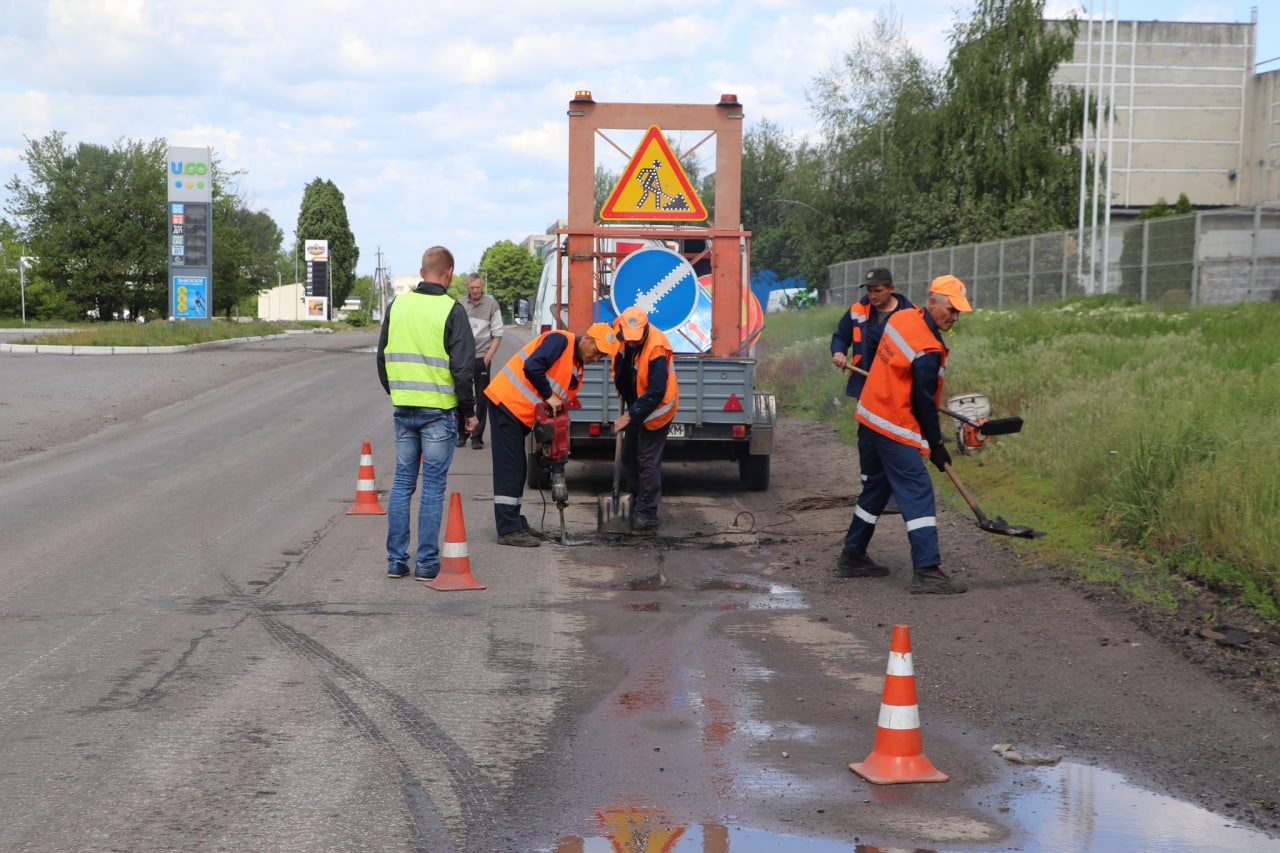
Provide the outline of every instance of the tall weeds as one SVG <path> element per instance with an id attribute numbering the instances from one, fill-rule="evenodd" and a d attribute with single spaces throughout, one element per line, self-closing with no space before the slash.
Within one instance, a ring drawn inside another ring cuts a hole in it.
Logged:
<path id="1" fill-rule="evenodd" d="M 952 350 L 944 396 L 981 392 L 991 399 L 994 416 L 1021 415 L 1027 424 L 1018 438 L 1004 440 L 984 459 L 1022 477 L 1052 481 L 1055 500 L 1104 528 L 1109 538 L 1156 554 L 1173 572 L 1238 589 L 1253 606 L 1270 616 L 1280 615 L 1280 335 L 1280 304 L 1267 303 L 1167 312 L 1105 297 L 1079 300 L 1030 311 L 978 312 L 963 317 L 947 340 Z M 843 308 L 784 315 L 786 322 L 768 324 L 761 342 L 760 384 L 775 386 L 782 409 L 822 419 L 836 418 L 851 437 L 851 400 L 843 395 L 844 378 L 830 366 L 829 341 Z"/>

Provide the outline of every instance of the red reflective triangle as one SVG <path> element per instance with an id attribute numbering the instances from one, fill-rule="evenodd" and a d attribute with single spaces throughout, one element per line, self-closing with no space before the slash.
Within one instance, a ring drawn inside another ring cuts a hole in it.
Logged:
<path id="1" fill-rule="evenodd" d="M 723 408 L 723 412 L 744 412 L 743 407 L 736 393 L 731 393 L 729 398 Z"/>

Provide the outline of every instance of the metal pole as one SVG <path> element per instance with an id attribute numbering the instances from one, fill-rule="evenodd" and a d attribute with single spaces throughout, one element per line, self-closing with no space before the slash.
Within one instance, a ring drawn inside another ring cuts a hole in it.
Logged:
<path id="1" fill-rule="evenodd" d="M 1099 92 L 1095 102 L 1095 120 L 1094 124 L 1095 140 L 1094 147 L 1095 153 L 1093 173 L 1091 230 L 1090 245 L 1090 286 L 1089 293 L 1093 293 L 1096 283 L 1098 207 L 1101 159 L 1102 105 L 1101 89 L 1105 67 L 1099 71 Z M 1103 18 L 1100 29 L 1100 58 L 1105 56 L 1106 46 L 1106 16 L 1108 7 L 1104 4 Z"/>
<path id="2" fill-rule="evenodd" d="M 1092 41 L 1093 29 L 1093 15 L 1092 2 L 1090 2 L 1089 15 L 1089 22 L 1087 26 L 1086 56 L 1083 107 L 1081 134 L 1081 151 L 1079 199 L 1077 236 L 1077 280 L 1083 289 L 1083 264 L 1085 209 L 1086 192 L 1085 188 L 1088 141 L 1089 88 L 1091 80 Z"/>
<path id="3" fill-rule="evenodd" d="M 1112 196 L 1113 156 L 1115 119 L 1117 110 L 1115 96 L 1119 14 L 1119 0 L 1115 2 L 1115 17 L 1112 30 L 1112 52 L 1110 69 L 1109 110 L 1107 154 L 1107 165 L 1105 197 L 1106 205 L 1104 215 L 1103 258 L 1103 293 L 1107 292 L 1106 282 L 1110 271 L 1110 236 Z"/>
<path id="4" fill-rule="evenodd" d="M 25 271 L 27 263 L 30 259 L 26 257 L 19 257 L 20 284 L 22 311 L 22 323 L 25 327 L 27 323 L 27 319 L 25 307 Z"/>

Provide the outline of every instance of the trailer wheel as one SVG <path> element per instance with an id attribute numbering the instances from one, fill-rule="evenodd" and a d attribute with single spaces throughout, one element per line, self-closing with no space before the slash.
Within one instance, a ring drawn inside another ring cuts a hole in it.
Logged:
<path id="1" fill-rule="evenodd" d="M 762 454 L 757 455 L 745 454 L 739 458 L 739 469 L 741 484 L 749 491 L 764 491 L 768 489 L 770 476 L 770 456 Z"/>

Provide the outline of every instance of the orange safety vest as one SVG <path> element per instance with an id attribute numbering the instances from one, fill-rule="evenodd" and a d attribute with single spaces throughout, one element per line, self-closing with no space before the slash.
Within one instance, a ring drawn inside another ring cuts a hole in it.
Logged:
<path id="1" fill-rule="evenodd" d="M 862 357 L 862 349 L 863 329 L 870 316 L 872 309 L 869 304 L 864 305 L 860 301 L 854 303 L 849 310 L 849 315 L 853 323 L 850 365 L 866 370 L 868 366 L 860 364 Z"/>
<path id="2" fill-rule="evenodd" d="M 487 398 L 496 405 L 503 405 L 527 427 L 533 427 L 535 406 L 544 400 L 524 372 L 525 362 L 549 335 L 564 335 L 569 345 L 545 375 L 555 395 L 560 397 L 567 405 L 576 397 L 581 378 L 581 367 L 576 361 L 576 338 L 572 333 L 561 330 L 552 330 L 534 339 L 511 358 L 493 377 L 485 392 Z"/>
<path id="3" fill-rule="evenodd" d="M 892 439 L 918 448 L 923 455 L 929 454 L 929 446 L 911 406 L 911 395 L 913 383 L 912 366 L 915 359 L 927 353 L 938 352 L 942 356 L 935 405 L 941 405 L 947 350 L 924 318 L 924 308 L 894 312 L 887 323 L 856 410 L 856 417 L 859 422 Z"/>
<path id="4" fill-rule="evenodd" d="M 672 349 L 669 340 L 663 332 L 650 324 L 646 339 L 637 356 L 636 392 L 638 397 L 643 395 L 648 389 L 648 379 L 649 367 L 652 360 L 664 356 L 668 359 L 668 369 L 666 389 L 662 400 L 643 422 L 645 428 L 652 431 L 660 429 L 671 422 L 678 410 L 679 404 L 679 394 Z M 617 362 L 621 355 L 621 348 L 615 359 L 615 371 Z"/>

